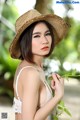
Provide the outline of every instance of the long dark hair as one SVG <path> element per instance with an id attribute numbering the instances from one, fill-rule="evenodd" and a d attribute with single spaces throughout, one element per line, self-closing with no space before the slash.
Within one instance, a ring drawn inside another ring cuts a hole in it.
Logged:
<path id="1" fill-rule="evenodd" d="M 51 48 L 49 54 L 45 55 L 45 57 L 48 57 L 52 52 L 54 48 L 54 40 L 53 27 L 50 25 L 52 24 L 50 24 L 46 21 L 44 20 L 39 21 L 35 22 L 25 29 L 21 35 L 19 39 L 20 48 L 21 54 L 20 59 L 23 60 L 24 59 L 29 62 L 34 63 L 33 59 L 32 46 L 32 36 L 34 28 L 36 25 L 37 24 L 41 22 L 45 23 L 46 25 L 49 29 L 51 34 L 52 40 Z"/>

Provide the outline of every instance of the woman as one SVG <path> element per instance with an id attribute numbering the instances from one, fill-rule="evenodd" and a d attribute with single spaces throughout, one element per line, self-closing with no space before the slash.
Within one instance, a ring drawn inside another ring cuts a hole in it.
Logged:
<path id="1" fill-rule="evenodd" d="M 43 68 L 43 60 L 44 58 L 49 56 L 52 52 L 57 43 L 59 43 L 66 34 L 68 29 L 68 25 L 66 23 L 63 19 L 56 15 L 51 14 L 45 15 L 40 14 L 37 10 L 33 9 L 25 13 L 17 19 L 16 24 L 16 33 L 15 37 L 10 46 L 10 48 L 9 50 L 12 57 L 13 58 L 17 59 L 21 59 L 21 61 L 17 68 L 14 79 L 14 105 L 15 113 L 16 120 L 50 120 L 50 116 L 52 112 L 58 103 L 62 98 L 64 93 L 64 80 L 57 74 L 52 74 L 53 79 L 51 83 L 51 87 L 50 87 L 45 79 L 45 76 Z M 54 96 L 52 96 L 52 92 L 54 91 Z"/>

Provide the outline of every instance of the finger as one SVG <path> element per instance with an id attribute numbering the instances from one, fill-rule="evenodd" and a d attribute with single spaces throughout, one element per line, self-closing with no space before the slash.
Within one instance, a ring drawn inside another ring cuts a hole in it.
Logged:
<path id="1" fill-rule="evenodd" d="M 56 86 L 55 88 L 55 84 L 54 87 L 51 83 L 51 88 L 55 90 Z"/>
<path id="2" fill-rule="evenodd" d="M 61 78 L 61 76 L 57 74 L 57 76 L 58 80 L 62 83 L 64 83 L 64 80 L 62 76 Z"/>
<path id="3" fill-rule="evenodd" d="M 55 81 L 53 79 L 51 82 L 52 87 L 53 86 L 55 85 Z"/>
<path id="4" fill-rule="evenodd" d="M 52 75 L 53 79 L 55 82 L 59 82 L 59 81 L 56 74 L 53 73 Z"/>

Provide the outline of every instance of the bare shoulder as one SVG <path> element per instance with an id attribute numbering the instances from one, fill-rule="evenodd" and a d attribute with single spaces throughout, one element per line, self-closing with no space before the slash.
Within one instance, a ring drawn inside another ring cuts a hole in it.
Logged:
<path id="1" fill-rule="evenodd" d="M 25 67 L 22 71 L 20 75 L 20 80 L 21 78 L 22 85 L 27 87 L 27 85 L 30 85 L 28 84 L 32 85 L 33 84 L 38 86 L 40 83 L 40 75 L 38 70 L 36 69 L 38 68 L 30 67 Z"/>

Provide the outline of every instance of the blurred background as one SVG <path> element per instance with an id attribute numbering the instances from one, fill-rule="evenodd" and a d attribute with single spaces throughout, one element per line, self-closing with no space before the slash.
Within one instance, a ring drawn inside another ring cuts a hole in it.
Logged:
<path id="1" fill-rule="evenodd" d="M 55 48 L 53 52 L 49 58 L 45 59 L 44 63 L 44 67 L 46 75 L 53 73 L 51 72 L 56 72 L 63 76 L 65 80 L 65 94 L 63 99 L 64 99 L 65 104 L 72 115 L 72 117 L 71 117 L 65 113 L 60 116 L 60 120 L 80 120 L 80 17 L 79 13 L 80 9 L 80 4 L 78 0 L 73 2 L 71 1 L 73 0 L 68 0 L 68 4 L 66 3 L 61 3 L 59 2 L 64 2 L 64 0 L 60 1 L 54 0 L 29 0 L 31 1 L 25 0 L 0 0 L 0 117 L 2 113 L 7 113 L 8 117 L 8 120 L 15 120 L 15 118 L 12 107 L 13 101 L 13 81 L 16 68 L 19 62 L 19 60 L 12 59 L 9 54 L 9 46 L 15 34 L 15 22 L 18 17 L 25 12 L 29 10 L 34 8 L 36 9 L 43 14 L 50 13 L 56 14 L 64 18 L 67 23 L 70 24 L 70 28 L 65 39 L 62 40 Z"/>

